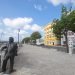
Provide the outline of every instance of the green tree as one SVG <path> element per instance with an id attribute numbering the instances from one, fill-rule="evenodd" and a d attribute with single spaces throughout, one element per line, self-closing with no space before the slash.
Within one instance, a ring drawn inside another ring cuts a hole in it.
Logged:
<path id="1" fill-rule="evenodd" d="M 67 18 L 68 20 L 68 29 L 74 32 L 75 32 L 75 10 L 74 10 L 71 12 L 70 13 Z"/>
<path id="2" fill-rule="evenodd" d="M 30 43 L 30 37 L 25 37 L 22 41 L 22 43 L 26 42 L 24 43 Z"/>
<path id="3" fill-rule="evenodd" d="M 62 26 L 60 26 L 61 21 L 60 23 L 59 19 L 55 19 L 53 22 L 53 26 L 52 24 L 53 28 L 53 33 L 54 33 L 56 37 L 60 39 L 61 38 L 61 34 Z"/>
<path id="4" fill-rule="evenodd" d="M 41 34 L 40 33 L 36 31 L 37 32 L 33 32 L 31 35 L 31 40 L 35 40 L 34 41 L 36 44 L 36 39 L 40 39 L 41 38 Z"/>
<path id="5" fill-rule="evenodd" d="M 64 32 L 62 31 L 66 32 L 64 30 L 67 29 L 67 30 L 71 30 L 75 32 L 75 10 L 71 11 L 71 9 L 69 10 L 64 6 L 62 6 L 61 14 L 61 18 L 59 19 L 54 20 L 53 23 L 54 21 L 53 26 L 53 32 L 55 33 L 56 37 L 60 38 L 61 34 L 61 32 Z M 65 36 L 65 33 L 64 34 Z"/>
<path id="6" fill-rule="evenodd" d="M 65 36 L 67 49 L 67 53 L 68 51 L 68 45 L 67 41 L 68 43 L 67 36 L 67 31 L 70 30 L 74 31 L 75 33 L 75 10 L 71 11 L 71 9 L 69 10 L 64 6 L 62 6 L 61 17 L 59 20 L 55 20 L 53 26 L 53 32 L 55 33 L 56 37 L 60 38 L 61 34 L 61 31 Z"/>

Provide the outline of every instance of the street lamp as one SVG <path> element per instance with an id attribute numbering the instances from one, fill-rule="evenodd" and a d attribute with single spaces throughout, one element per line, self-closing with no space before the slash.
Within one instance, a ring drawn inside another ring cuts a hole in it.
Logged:
<path id="1" fill-rule="evenodd" d="M 20 29 L 18 29 L 18 45 L 19 43 L 19 35 Z"/>
<path id="2" fill-rule="evenodd" d="M 2 31 L 1 36 L 1 44 L 2 42 L 3 34 L 4 34 Z"/>

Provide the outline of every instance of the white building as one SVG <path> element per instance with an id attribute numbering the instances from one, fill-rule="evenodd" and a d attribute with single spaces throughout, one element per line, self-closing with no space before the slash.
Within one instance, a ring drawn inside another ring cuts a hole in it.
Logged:
<path id="1" fill-rule="evenodd" d="M 42 39 L 37 39 L 36 41 L 36 45 L 39 45 L 44 44 L 44 40 Z"/>
<path id="2" fill-rule="evenodd" d="M 65 36 L 63 35 L 61 35 L 61 44 L 62 46 L 65 45 Z"/>
<path id="3" fill-rule="evenodd" d="M 75 45 L 75 33 L 69 30 L 67 34 L 68 42 L 69 45 L 70 41 L 73 45 L 74 47 Z M 61 45 L 65 45 L 66 39 L 65 41 L 65 36 L 63 35 L 61 35 Z"/>

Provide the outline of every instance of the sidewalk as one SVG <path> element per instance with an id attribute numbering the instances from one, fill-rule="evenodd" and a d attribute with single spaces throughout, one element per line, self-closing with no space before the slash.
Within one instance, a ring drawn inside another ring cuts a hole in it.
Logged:
<path id="1" fill-rule="evenodd" d="M 46 48 L 39 47 L 30 45 L 25 45 L 19 50 L 19 54 L 15 59 L 15 63 L 14 67 L 17 71 L 11 74 L 12 75 L 75 75 L 75 54 L 71 55 L 70 55 L 67 53 L 57 51 L 57 49 L 50 48 L 50 50 Z"/>

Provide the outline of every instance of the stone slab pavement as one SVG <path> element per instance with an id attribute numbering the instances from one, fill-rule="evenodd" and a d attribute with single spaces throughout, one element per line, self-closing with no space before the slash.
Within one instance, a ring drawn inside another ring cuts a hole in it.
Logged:
<path id="1" fill-rule="evenodd" d="M 68 53 L 57 51 L 57 49 L 49 48 L 50 49 L 35 46 L 29 45 L 25 45 L 27 44 L 23 45 L 23 47 L 19 49 L 21 50 L 18 51 L 18 55 L 15 59 L 15 63 L 14 67 L 16 70 L 17 71 L 11 74 L 12 75 L 75 75 L 75 54 L 71 55 L 68 54 Z M 60 49 L 61 51 L 61 48 Z"/>

